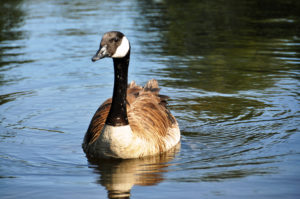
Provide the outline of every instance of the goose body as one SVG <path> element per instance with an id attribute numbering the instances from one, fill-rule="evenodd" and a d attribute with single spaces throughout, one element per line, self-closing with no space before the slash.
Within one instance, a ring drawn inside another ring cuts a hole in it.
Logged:
<path id="1" fill-rule="evenodd" d="M 144 87 L 138 86 L 134 81 L 127 85 L 128 70 L 130 54 L 130 45 L 128 40 L 122 32 L 113 31 L 104 34 L 100 44 L 100 48 L 92 59 L 93 62 L 105 57 L 109 57 L 113 58 L 115 75 L 113 97 L 107 100 L 98 108 L 91 121 L 88 129 L 85 135 L 83 143 L 83 149 L 87 156 L 93 158 L 119 158 L 123 159 L 136 158 L 159 154 L 167 151 L 177 145 L 180 140 L 180 132 L 177 121 L 167 108 L 167 101 L 168 97 L 159 94 L 158 82 L 152 78 Z"/>

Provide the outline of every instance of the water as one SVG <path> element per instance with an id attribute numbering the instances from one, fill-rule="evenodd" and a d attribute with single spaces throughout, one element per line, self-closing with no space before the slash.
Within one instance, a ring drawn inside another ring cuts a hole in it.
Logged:
<path id="1" fill-rule="evenodd" d="M 0 30 L 0 112 L 0 198 L 102 198 L 113 197 L 156 198 L 299 198 L 300 167 L 300 105 L 299 91 L 300 57 L 300 27 L 299 2 L 295 0 L 257 1 L 158 1 L 140 0 L 112 1 L 60 1 L 9 0 L 0 2 Z M 107 59 L 91 64 L 91 56 L 96 52 L 102 34 L 110 29 L 124 32 L 131 42 L 132 50 L 129 79 L 141 84 L 152 78 L 158 79 L 163 93 L 170 96 L 170 108 L 179 122 L 182 133 L 182 143 L 176 150 L 162 156 L 138 160 L 88 162 L 81 148 L 82 140 L 91 118 L 98 106 L 112 94 L 113 80 L 112 60 Z"/>

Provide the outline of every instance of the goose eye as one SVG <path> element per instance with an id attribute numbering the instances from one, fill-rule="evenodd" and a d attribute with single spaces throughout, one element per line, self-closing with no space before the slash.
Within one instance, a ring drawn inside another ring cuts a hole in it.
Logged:
<path id="1" fill-rule="evenodd" d="M 119 38 L 115 37 L 117 38 L 114 38 L 114 41 L 117 42 L 119 41 Z"/>

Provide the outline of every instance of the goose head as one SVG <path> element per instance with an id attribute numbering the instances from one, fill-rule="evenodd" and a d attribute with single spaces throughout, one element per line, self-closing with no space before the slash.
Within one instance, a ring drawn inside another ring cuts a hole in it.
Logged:
<path id="1" fill-rule="evenodd" d="M 129 53 L 130 49 L 130 44 L 128 40 L 123 33 L 116 31 L 112 31 L 104 34 L 100 43 L 100 48 L 92 58 L 93 62 L 106 57 L 117 58 L 122 58 L 126 56 Z"/>

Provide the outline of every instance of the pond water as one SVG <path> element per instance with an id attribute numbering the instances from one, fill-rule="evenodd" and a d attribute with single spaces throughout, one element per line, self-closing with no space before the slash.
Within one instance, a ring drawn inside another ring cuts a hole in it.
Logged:
<path id="1" fill-rule="evenodd" d="M 300 198 L 300 88 L 300 5 L 298 0 L 247 1 L 221 0 L 212 1 L 146 0 L 69 1 L 65 0 L 2 0 L 0 6 L 0 175 L 0 198 L 109 198 L 126 197 L 139 198 Z M 112 95 L 113 81 L 112 59 L 105 59 L 92 64 L 91 57 L 97 50 L 102 34 L 110 30 L 118 30 L 124 32 L 131 42 L 132 52 L 128 78 L 142 85 L 152 78 L 158 79 L 162 89 L 161 93 L 170 96 L 169 106 L 179 123 L 182 134 L 181 146 L 162 156 L 136 160 L 89 162 L 80 147 L 91 118 L 100 104 Z"/>

